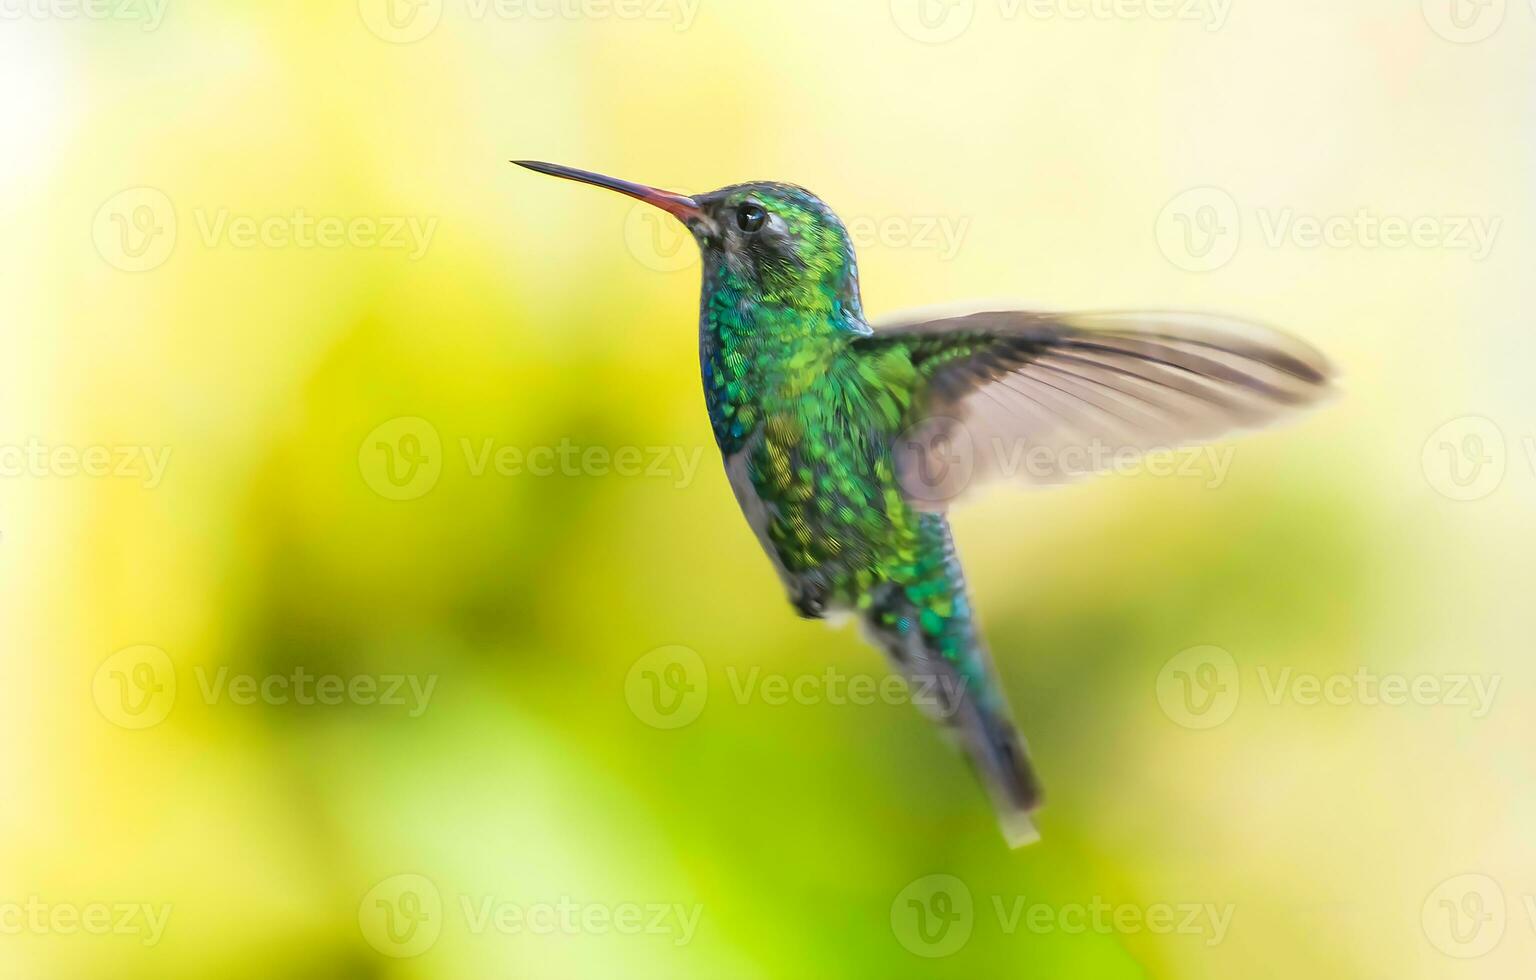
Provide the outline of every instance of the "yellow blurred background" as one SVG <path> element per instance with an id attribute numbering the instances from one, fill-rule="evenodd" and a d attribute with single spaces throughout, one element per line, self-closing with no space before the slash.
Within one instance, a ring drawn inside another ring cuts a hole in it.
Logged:
<path id="1" fill-rule="evenodd" d="M 1515 978 L 1536 962 L 1536 666 L 1531 662 L 1536 406 L 1531 387 L 1536 8 L 1522 0 L 859 0 L 364 0 L 354 3 L 20 0 L 0 7 L 0 253 L 5 352 L 0 398 L 0 608 L 11 629 L 0 688 L 0 977 L 15 978 L 901 977 Z M 887 671 L 856 633 L 798 621 L 736 508 L 699 397 L 694 246 L 625 199 L 514 169 L 510 157 L 548 159 L 693 192 L 753 178 L 801 182 L 838 208 L 857 236 L 868 311 L 996 297 L 1056 308 L 1208 308 L 1288 326 L 1340 365 L 1345 397 L 1297 425 L 1182 459 L 1181 473 L 1144 473 L 1041 494 L 999 490 L 954 517 L 979 612 L 1049 794 L 1039 845 L 1010 853 L 964 763 L 902 697 L 844 697 Z"/>

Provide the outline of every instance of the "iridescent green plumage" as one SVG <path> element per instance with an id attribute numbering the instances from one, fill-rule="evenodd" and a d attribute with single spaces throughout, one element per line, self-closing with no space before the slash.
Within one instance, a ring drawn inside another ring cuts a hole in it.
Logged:
<path id="1" fill-rule="evenodd" d="M 825 204 L 804 189 L 775 183 L 743 184 L 691 198 L 568 168 L 528 163 L 529 168 L 614 189 L 667 209 L 691 228 L 704 257 L 700 331 L 701 363 L 708 414 L 736 496 L 800 614 L 815 619 L 840 609 L 855 612 L 932 713 L 956 733 L 991 794 L 1007 836 L 1015 845 L 1034 838 L 1029 816 L 1041 797 L 975 621 L 944 511 L 959 493 L 984 480 L 1013 476 L 1038 485 L 1081 477 L 1134 454 L 1256 426 L 1315 400 L 1327 388 L 1328 368 L 1317 352 L 1280 334 L 1231 321 L 1166 314 L 1048 315 L 1014 311 L 915 321 L 876 333 L 864 319 L 853 247 L 844 225 Z"/>
<path id="2" fill-rule="evenodd" d="M 826 589 L 851 603 L 900 556 L 908 564 L 914 558 L 916 517 L 904 504 L 891 464 L 890 443 L 901 430 L 918 378 L 909 358 L 900 349 L 864 354 L 854 343 L 870 335 L 859 305 L 856 266 L 841 223 L 804 192 L 778 185 L 749 185 L 717 192 L 721 209 L 768 201 L 769 221 L 783 220 L 783 237 L 758 246 L 770 229 L 734 246 L 727 244 L 707 255 L 701 318 L 701 352 L 706 401 L 721 450 L 728 458 L 746 452 L 754 489 L 773 510 L 766 530 L 781 562 L 793 574 L 824 578 Z"/>
<path id="3" fill-rule="evenodd" d="M 977 761 L 1005 782 L 1000 803 L 1016 813 L 1011 829 L 1024 836 L 1023 815 L 1038 804 L 1038 787 L 1025 765 L 984 647 L 976 633 L 946 518 L 914 508 L 901 483 L 893 450 L 929 380 L 908 343 L 878 342 L 862 316 L 855 255 L 843 224 L 818 200 L 799 188 L 754 183 L 707 195 L 706 206 L 731 215 L 744 206 L 761 207 L 769 215 L 763 229 L 706 247 L 700 347 L 706 400 L 715 433 L 741 500 L 803 616 L 819 617 L 829 610 L 855 609 L 940 716 L 951 720 L 968 711 L 983 751 L 1007 756 Z"/>

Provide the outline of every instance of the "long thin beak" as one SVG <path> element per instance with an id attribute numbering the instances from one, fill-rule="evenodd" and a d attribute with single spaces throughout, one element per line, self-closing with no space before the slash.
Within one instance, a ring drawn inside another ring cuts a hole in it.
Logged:
<path id="1" fill-rule="evenodd" d="M 512 160 L 514 164 L 544 174 L 589 184 L 613 190 L 660 208 L 685 222 L 703 217 L 702 208 L 696 200 L 690 197 L 648 186 L 565 166 L 535 161 Z"/>

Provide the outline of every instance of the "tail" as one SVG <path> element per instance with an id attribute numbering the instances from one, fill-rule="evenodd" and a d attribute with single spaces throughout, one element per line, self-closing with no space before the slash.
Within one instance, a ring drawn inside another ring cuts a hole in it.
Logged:
<path id="1" fill-rule="evenodd" d="M 972 617 L 962 574 L 945 518 L 927 513 L 920 518 L 922 543 L 912 576 L 878 584 L 869 592 L 863 618 L 868 632 L 907 680 L 914 700 L 949 731 L 965 752 L 991 798 L 1004 836 L 1011 847 L 1025 846 L 1040 839 L 1031 815 L 1043 802 L 1039 782 L 1016 730 L 993 665 Z"/>

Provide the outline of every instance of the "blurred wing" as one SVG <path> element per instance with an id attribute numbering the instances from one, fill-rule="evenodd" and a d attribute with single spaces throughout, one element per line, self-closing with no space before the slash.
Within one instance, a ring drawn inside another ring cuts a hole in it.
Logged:
<path id="1" fill-rule="evenodd" d="M 1271 329 L 1220 317 L 1169 313 L 1104 313 L 1061 315 L 1020 312 L 994 312 L 900 324 L 854 342 L 861 352 L 877 357 L 899 351 L 909 358 L 918 376 L 918 392 L 895 450 L 898 475 L 909 500 L 922 510 L 942 510 L 967 489 L 998 479 L 1016 479 L 1036 486 L 1062 483 L 1130 463 L 1149 452 L 1172 449 L 1268 424 L 1319 401 L 1328 392 L 1332 371 L 1324 358 L 1309 346 Z"/>

